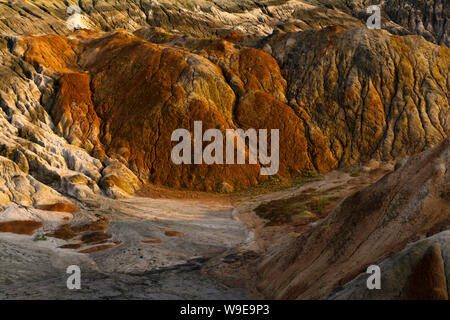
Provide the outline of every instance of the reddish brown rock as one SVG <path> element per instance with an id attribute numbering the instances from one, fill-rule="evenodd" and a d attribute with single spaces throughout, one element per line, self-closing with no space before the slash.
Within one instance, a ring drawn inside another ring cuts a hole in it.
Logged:
<path id="1" fill-rule="evenodd" d="M 77 252 L 87 254 L 110 249 L 115 247 L 121 244 L 121 242 L 115 242 L 117 243 L 101 245 L 93 247 L 86 249 L 80 250 Z"/>
<path id="2" fill-rule="evenodd" d="M 183 235 L 183 233 L 171 230 L 167 230 L 163 233 L 168 237 L 178 237 Z"/>
<path id="3" fill-rule="evenodd" d="M 105 159 L 106 157 L 101 143 L 98 136 L 100 132 L 101 121 L 96 112 L 91 99 L 90 82 L 90 76 L 87 74 L 73 72 L 64 74 L 59 80 L 59 91 L 52 109 L 52 115 L 57 127 L 57 132 L 66 138 L 71 144 L 79 146 L 90 152 L 99 159 Z"/>
<path id="4" fill-rule="evenodd" d="M 416 266 L 410 278 L 407 292 L 409 299 L 418 300 L 448 300 L 448 296 L 447 281 L 445 273 L 444 264 L 439 246 L 435 245 L 428 250 Z"/>
<path id="5" fill-rule="evenodd" d="M 39 209 L 49 211 L 59 212 L 74 213 L 79 211 L 79 209 L 77 206 L 69 204 L 61 203 L 54 203 L 56 204 L 47 205 L 43 205 L 38 207 Z"/>
<path id="6" fill-rule="evenodd" d="M 52 114 L 61 133 L 70 141 L 83 147 L 102 160 L 109 156 L 126 165 L 143 182 L 151 182 L 177 188 L 216 191 L 225 182 L 234 189 L 245 188 L 265 180 L 257 165 L 175 165 L 171 160 L 172 132 L 182 127 L 193 133 L 193 121 L 203 121 L 203 131 L 216 127 L 224 133 L 226 129 L 245 128 L 280 129 L 280 175 L 290 177 L 309 171 L 326 172 L 338 166 L 350 165 L 373 158 L 388 160 L 419 152 L 439 142 L 448 135 L 448 99 L 445 94 L 449 50 L 422 41 L 420 47 L 412 39 L 392 36 L 384 32 L 347 30 L 340 27 L 329 27 L 322 30 L 296 33 L 280 33 L 264 39 L 264 47 L 269 46 L 272 55 L 260 49 L 247 47 L 224 40 L 173 39 L 175 47 L 152 44 L 125 32 L 84 35 L 74 39 L 41 37 L 26 37 L 20 40 L 26 48 L 25 60 L 64 74 L 59 80 L 60 86 Z M 120 184 L 133 191 L 128 185 L 111 176 L 102 182 L 103 187 L 112 190 L 111 185 Z M 414 83 L 426 83 L 430 85 L 414 88 Z M 365 43 L 367 36 L 374 41 Z M 412 51 L 415 57 L 408 58 Z M 55 47 L 49 46 L 55 40 Z"/>
<path id="7" fill-rule="evenodd" d="M 77 41 L 64 37 L 53 35 L 49 35 L 47 36 L 25 36 L 20 39 L 20 45 L 24 46 L 24 58 L 36 66 L 43 66 L 54 72 L 72 72 L 72 70 L 77 69 L 76 62 L 76 55 Z"/>
<path id="8" fill-rule="evenodd" d="M 76 238 L 80 238 L 80 241 L 84 244 L 95 244 L 104 242 L 112 236 L 104 232 L 110 228 L 109 221 L 110 220 L 105 217 L 100 216 L 98 220 L 93 222 L 81 224 L 74 226 L 70 224 L 65 224 L 60 227 L 56 230 L 52 232 L 47 234 L 47 236 L 65 240 L 68 240 Z"/>
<path id="9" fill-rule="evenodd" d="M 47 236 L 52 237 L 59 239 L 65 240 L 69 240 L 77 236 L 77 233 L 72 230 L 69 224 L 65 224 L 58 229 L 50 233 L 46 234 Z"/>
<path id="10" fill-rule="evenodd" d="M 160 239 L 149 239 L 145 240 L 142 240 L 143 243 L 150 244 L 157 244 L 162 243 L 162 240 Z"/>
<path id="11" fill-rule="evenodd" d="M 0 222 L 0 232 L 5 232 L 23 235 L 33 235 L 34 231 L 39 228 L 42 227 L 42 223 L 34 221 L 10 221 L 8 222 Z"/>

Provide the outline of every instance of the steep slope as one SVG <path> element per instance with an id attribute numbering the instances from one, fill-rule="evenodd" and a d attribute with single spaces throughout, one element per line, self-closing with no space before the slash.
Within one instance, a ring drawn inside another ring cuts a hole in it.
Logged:
<path id="1" fill-rule="evenodd" d="M 260 46 L 271 53 L 277 60 L 288 83 L 286 97 L 290 105 L 301 114 L 306 113 L 328 138 L 334 155 L 343 164 L 349 164 L 373 157 L 385 160 L 420 152 L 440 141 L 449 134 L 450 126 L 448 93 L 450 89 L 448 78 L 450 70 L 450 51 L 445 47 L 436 46 L 418 37 L 403 37 L 393 36 L 384 31 L 362 29 L 348 30 L 333 27 L 318 31 L 307 31 L 298 33 L 274 35 L 263 40 Z"/>
<path id="2" fill-rule="evenodd" d="M 201 37 L 208 37 L 222 35 L 230 30 L 253 35 L 267 35 L 272 33 L 273 29 L 278 27 L 285 28 L 306 29 L 317 28 L 331 24 L 353 26 L 359 26 L 363 24 L 352 16 L 349 10 L 344 11 L 309 0 L 302 1 L 288 0 L 227 1 L 187 0 L 182 1 L 168 0 L 122 0 L 106 1 L 84 0 L 77 1 L 73 0 L 67 1 L 40 0 L 34 1 L 25 0 L 17 1 L 1 0 L 0 5 L 0 32 L 8 34 L 55 34 L 68 35 L 66 21 L 74 12 L 67 13 L 67 8 L 72 5 L 79 5 L 82 16 L 80 20 L 81 26 L 98 31 L 109 31 L 120 28 L 133 31 L 145 26 L 155 26 L 170 30 L 175 30 L 181 33 Z M 328 3 L 336 3 L 336 0 L 329 0 Z"/>
<path id="3" fill-rule="evenodd" d="M 124 1 L 107 2 L 97 1 L 62 2 L 24 1 L 0 3 L 4 15 L 2 32 L 9 34 L 34 33 L 69 34 L 64 22 L 67 4 L 79 4 L 91 31 L 83 30 L 69 36 L 2 36 L 2 108 L 6 140 L 2 144 L 2 155 L 15 161 L 30 175 L 62 192 L 99 192 L 98 184 L 112 192 L 114 181 L 129 191 L 139 189 L 140 183 L 150 181 L 174 187 L 214 191 L 252 186 L 268 178 L 260 175 L 258 165 L 233 166 L 219 165 L 174 165 L 170 158 L 172 132 L 180 127 L 192 131 L 195 119 L 203 122 L 203 129 L 218 128 L 223 132 L 230 128 L 280 129 L 280 176 L 291 177 L 312 171 L 325 172 L 337 167 L 356 164 L 372 159 L 389 160 L 420 152 L 438 143 L 449 134 L 449 48 L 435 45 L 417 36 L 393 36 L 385 31 L 356 28 L 364 24 L 350 16 L 353 11 L 367 3 L 332 1 L 304 1 L 232 2 L 228 1 L 175 4 L 171 1 L 128 1 L 128 10 L 124 13 Z M 136 34 L 163 44 L 151 43 L 125 31 L 106 33 L 98 32 L 114 28 L 136 30 Z M 217 28 L 228 29 L 224 34 L 208 24 L 198 23 L 197 19 L 218 24 Z M 117 176 L 124 172 L 132 181 L 130 186 Z M 156 24 L 172 31 L 161 28 L 139 28 Z M 327 24 L 341 25 L 316 30 Z M 194 37 L 181 36 L 184 32 Z"/>
<path id="4" fill-rule="evenodd" d="M 448 265 L 450 261 L 450 231 L 447 230 L 426 239 L 418 241 L 409 245 L 399 253 L 378 263 L 381 271 L 381 290 L 367 290 L 367 283 L 368 273 L 363 273 L 326 298 L 331 299 L 363 299 L 365 300 L 382 299 L 442 300 L 448 300 L 450 292 L 450 269 Z"/>
<path id="5" fill-rule="evenodd" d="M 450 8 L 446 0 L 437 0 L 433 1 L 429 0 L 409 0 L 405 1 L 395 0 L 393 1 L 386 1 L 384 9 L 389 17 L 398 24 L 404 27 L 413 34 L 418 34 L 423 36 L 428 40 L 443 45 L 450 46 Z"/>
<path id="6" fill-rule="evenodd" d="M 81 27 L 97 31 L 111 31 L 119 28 L 132 31 L 145 27 L 160 27 L 165 33 L 169 31 L 199 37 L 207 38 L 226 35 L 231 31 L 251 35 L 263 36 L 271 34 L 273 30 L 294 31 L 317 29 L 334 25 L 350 28 L 363 27 L 369 15 L 365 10 L 371 5 L 381 5 L 383 17 L 382 27 L 392 33 L 402 35 L 415 34 L 424 36 L 428 41 L 449 46 L 449 9 L 444 0 L 390 0 L 386 1 L 370 0 L 258 0 L 254 1 L 246 0 L 237 1 L 221 0 L 212 2 L 205 0 L 185 0 L 181 1 L 169 0 L 125 0 L 103 1 L 83 0 L 77 1 L 31 0 L 0 0 L 0 33 L 11 35 L 36 34 L 53 34 L 68 35 L 69 31 L 67 21 L 77 23 L 76 12 L 67 10 L 68 6 L 79 5 L 81 16 L 79 20 Z"/>
<path id="7" fill-rule="evenodd" d="M 2 194 L 7 193 L 6 197 L 2 196 L 1 206 L 13 201 L 19 204 L 28 205 L 44 201 L 52 201 L 51 197 L 46 198 L 27 190 L 31 187 L 45 190 L 41 184 L 45 184 L 59 191 L 70 194 L 75 197 L 81 197 L 97 190 L 96 183 L 101 177 L 102 163 L 81 149 L 71 145 L 63 138 L 58 136 L 53 132 L 54 124 L 46 108 L 53 103 L 54 90 L 54 79 L 37 70 L 23 60 L 12 54 L 9 49 L 9 40 L 2 37 L 0 41 L 0 67 L 1 71 L 0 86 L 0 156 L 15 162 L 18 166 L 14 166 L 4 159 L 2 163 L 2 170 L 5 174 L 6 183 L 1 186 Z M 15 192 L 28 194 L 27 198 L 19 200 L 14 196 Z M 12 177 L 17 183 L 12 185 L 7 182 Z M 86 183 L 82 184 L 73 183 L 74 179 Z M 19 169 L 21 173 L 13 173 Z M 19 184 L 19 180 L 24 182 Z"/>
<path id="8" fill-rule="evenodd" d="M 142 179 L 177 187 L 199 188 L 206 190 L 214 190 L 223 182 L 244 187 L 257 183 L 259 178 L 258 168 L 254 166 L 226 166 L 188 165 L 178 166 L 172 163 L 170 157 L 172 145 L 171 134 L 175 129 L 185 128 L 193 132 L 193 120 L 202 120 L 205 130 L 209 128 L 220 128 L 225 135 L 224 129 L 237 127 L 233 120 L 233 113 L 246 127 L 265 128 L 285 126 L 281 131 L 281 142 L 290 146 L 283 149 L 282 157 L 291 156 L 290 163 L 282 162 L 281 172 L 285 175 L 299 174 L 303 169 L 313 167 L 309 160 L 302 124 L 290 108 L 271 95 L 282 98 L 284 94 L 285 81 L 281 76 L 274 59 L 262 51 L 251 49 L 234 52 L 241 57 L 233 66 L 240 75 L 237 80 L 249 93 L 248 99 L 258 98 L 266 104 L 271 101 L 267 106 L 268 110 L 260 109 L 251 112 L 250 107 L 258 103 L 244 100 L 234 109 L 237 100 L 235 93 L 226 81 L 221 69 L 206 59 L 183 50 L 151 44 L 125 33 L 116 33 L 98 38 L 86 39 L 76 45 L 79 49 L 78 65 L 93 75 L 89 86 L 82 84 L 90 77 L 86 74 L 68 73 L 63 75 L 59 81 L 60 87 L 53 109 L 59 131 L 66 133 L 67 140 L 79 142 L 90 134 L 88 151 L 92 150 L 92 146 L 97 145 L 100 151 L 93 150 L 94 154 L 101 153 L 103 146 L 109 156 L 118 158 L 139 174 Z M 41 62 L 46 67 L 53 71 L 66 72 L 70 62 L 63 66 L 56 60 L 45 60 L 44 56 L 53 56 L 59 48 L 33 44 L 36 38 L 24 38 L 15 50 L 25 52 L 25 59 L 34 64 Z M 91 103 L 95 105 L 90 123 L 80 124 L 72 119 L 72 114 L 80 115 L 89 112 Z M 280 113 L 281 121 L 274 122 L 267 118 L 265 126 L 261 117 L 273 115 L 281 107 L 285 111 Z M 72 78 L 70 86 L 76 86 L 75 90 L 66 90 L 66 79 Z M 290 152 L 299 150 L 296 154 L 304 157 L 299 161 L 293 158 Z M 101 147 L 98 143 L 95 134 L 100 126 Z M 84 97 L 92 97 L 92 103 L 79 94 L 85 89 Z M 81 113 L 77 106 L 84 104 L 86 108 Z M 249 109 L 242 107 L 242 103 L 251 103 Z M 96 124 L 98 119 L 103 119 L 101 125 Z M 228 78 L 234 72 L 229 69 Z"/>
<path id="9" fill-rule="evenodd" d="M 248 47 L 225 40 L 198 40 L 185 37 L 174 39 L 170 46 L 152 44 L 125 32 L 98 34 L 82 31 L 74 38 L 51 36 L 20 38 L 13 47 L 14 53 L 52 77 L 57 83 L 57 92 L 51 110 L 57 133 L 63 136 L 73 145 L 81 147 L 103 162 L 109 157 L 119 159 L 143 180 L 180 188 L 199 189 L 208 191 L 219 190 L 224 183 L 236 187 L 247 187 L 264 180 L 256 165 L 174 165 L 171 160 L 171 134 L 175 129 L 184 128 L 193 132 L 193 121 L 203 121 L 203 129 L 218 128 L 225 134 L 225 129 L 248 128 L 280 129 L 280 176 L 295 176 L 311 170 L 325 173 L 338 165 L 345 166 L 372 159 L 389 160 L 420 152 L 444 139 L 449 133 L 448 75 L 450 56 L 448 48 L 436 46 L 417 37 L 405 38 L 391 35 L 386 32 L 360 29 L 349 30 L 333 27 L 317 31 L 274 34 L 256 43 L 262 50 Z"/>
<path id="10" fill-rule="evenodd" d="M 429 41 L 442 45 L 450 46 L 450 40 L 449 36 L 450 28 L 450 9 L 446 0 L 387 0 L 383 1 L 371 0 L 350 0 L 346 1 L 354 16 L 363 19 L 367 16 L 366 8 L 370 5 L 380 5 L 382 12 L 382 28 L 394 34 L 403 35 L 413 34 L 420 35 Z"/>
<path id="11" fill-rule="evenodd" d="M 260 264 L 259 273 L 261 280 L 259 287 L 268 297 L 280 299 L 305 299 L 324 298 L 340 286 L 348 282 L 369 266 L 402 249 L 405 245 L 422 237 L 431 235 L 449 227 L 450 203 L 449 165 L 450 139 L 446 139 L 441 144 L 419 155 L 413 156 L 399 164 L 395 172 L 387 175 L 378 182 L 343 200 L 335 210 L 317 226 L 285 247 L 276 249 Z"/>

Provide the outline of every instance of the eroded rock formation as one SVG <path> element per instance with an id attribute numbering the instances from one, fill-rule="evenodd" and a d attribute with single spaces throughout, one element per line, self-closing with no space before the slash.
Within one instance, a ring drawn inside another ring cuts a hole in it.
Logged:
<path id="1" fill-rule="evenodd" d="M 413 156 L 399 165 L 396 171 L 387 175 L 376 183 L 343 200 L 335 210 L 316 227 L 302 235 L 292 243 L 282 248 L 275 249 L 258 268 L 262 280 L 259 287 L 269 298 L 286 299 L 311 299 L 324 298 L 355 277 L 369 266 L 390 256 L 421 237 L 432 236 L 440 227 L 448 228 L 450 209 L 449 188 L 450 140 L 448 138 L 437 146 L 419 155 Z M 388 291 L 394 299 L 399 291 L 410 298 L 419 292 L 426 295 L 435 289 L 443 295 L 439 288 L 446 288 L 443 283 L 436 284 L 437 279 L 443 280 L 442 276 L 445 272 L 448 281 L 448 270 L 442 271 L 442 265 L 428 270 L 431 274 L 428 280 L 423 278 L 416 279 L 414 274 L 421 271 L 411 270 L 411 282 L 406 283 L 408 272 L 401 277 L 387 276 L 384 282 L 387 292 L 379 293 L 388 296 Z M 435 264 L 433 256 L 419 262 L 416 268 L 423 269 L 425 264 Z M 448 242 L 443 241 L 444 250 L 448 250 Z M 359 294 L 368 295 L 367 290 L 361 290 Z M 353 292 L 351 287 L 347 292 Z M 429 290 L 424 289 L 429 285 Z"/>
<path id="2" fill-rule="evenodd" d="M 53 72 L 61 73 L 58 92 L 52 111 L 59 132 L 74 145 L 80 146 L 101 160 L 107 156 L 120 159 L 143 180 L 181 188 L 213 190 L 222 182 L 247 187 L 260 181 L 257 168 L 250 166 L 217 166 L 175 165 L 170 161 L 171 133 L 178 128 L 193 130 L 193 121 L 202 120 L 205 129 L 253 128 L 280 129 L 280 176 L 296 176 L 309 169 L 325 172 L 339 165 L 349 165 L 374 158 L 389 160 L 419 152 L 441 141 L 449 132 L 447 82 L 449 54 L 448 49 L 431 44 L 423 40 L 397 37 L 383 32 L 329 28 L 323 30 L 270 36 L 260 44 L 276 58 L 261 50 L 240 46 L 224 40 L 202 41 L 178 39 L 175 44 L 195 52 L 149 43 L 127 33 L 118 33 L 72 39 L 61 39 L 71 50 L 64 46 L 47 47 L 48 37 L 41 46 L 36 37 L 21 39 L 16 48 L 30 64 L 39 64 Z M 56 55 L 56 60 L 43 58 Z"/>
<path id="3" fill-rule="evenodd" d="M 101 245 L 82 249 L 81 254 L 131 246 L 128 240 L 170 248 L 170 237 L 184 242 L 194 234 L 195 247 L 181 246 L 183 259 L 169 257 L 178 263 L 202 246 L 222 247 L 224 241 L 236 247 L 245 232 L 220 217 L 216 235 L 201 236 L 213 225 L 209 222 L 178 231 L 167 229 L 166 220 L 177 212 L 170 205 L 158 211 L 144 200 L 132 199 L 140 205 L 124 202 L 117 208 L 104 197 L 119 198 L 131 196 L 149 182 L 174 187 L 227 193 L 258 184 L 268 178 L 260 174 L 260 165 L 176 165 L 171 161 L 172 131 L 183 127 L 193 133 L 194 121 L 202 121 L 203 129 L 280 129 L 280 177 L 291 177 L 321 173 L 370 161 L 389 161 L 401 158 L 394 171 L 375 184 L 344 199 L 330 214 L 337 202 L 325 213 L 303 223 L 308 225 L 290 244 L 272 249 L 259 267 L 259 290 L 269 298 L 448 299 L 449 293 L 449 155 L 450 140 L 449 83 L 450 63 L 448 9 L 444 0 L 387 0 L 382 2 L 382 30 L 366 29 L 367 7 L 380 1 L 364 0 L 270 0 L 218 1 L 131 0 L 100 1 L 0 0 L 0 189 L 1 231 L 31 234 L 40 228 L 53 231 L 46 235 L 69 240 L 62 248 L 75 250 L 86 244 Z M 133 234 L 122 243 L 105 232 L 109 224 L 104 220 L 82 224 L 87 207 L 120 217 L 143 217 L 139 222 L 118 231 Z M 2 244 L 5 253 L 27 258 L 12 263 L 18 271 L 35 264 L 51 278 L 46 262 L 50 251 L 39 254 Z M 383 270 L 383 292 L 365 290 L 365 267 L 378 262 Z M 124 250 L 122 256 L 106 256 L 102 263 L 111 270 L 118 266 L 125 272 L 135 269 L 125 262 L 136 257 L 132 251 Z M 181 208 L 180 222 L 191 214 L 216 219 L 197 203 Z M 72 4 L 80 7 L 79 31 L 70 30 L 76 15 L 67 11 Z M 135 270 L 148 271 L 149 263 L 141 255 Z M 153 211 L 163 214 L 148 220 Z M 155 234 L 147 234 L 147 229 L 158 229 Z M 164 256 L 162 260 L 152 266 L 164 266 Z M 163 227 L 156 224 L 164 218 Z"/>
<path id="4" fill-rule="evenodd" d="M 259 173 L 259 165 L 234 166 L 216 165 L 174 165 L 170 159 L 171 133 L 178 128 L 193 129 L 194 120 L 202 120 L 205 130 L 209 128 L 227 129 L 246 128 L 280 129 L 280 176 L 296 176 L 308 171 L 326 172 L 339 166 L 347 166 L 372 159 L 390 160 L 427 150 L 449 135 L 448 79 L 450 55 L 448 47 L 433 44 L 418 36 L 394 36 L 386 31 L 366 29 L 361 11 L 370 3 L 366 1 L 323 1 L 318 3 L 307 1 L 232 2 L 222 1 L 212 4 L 200 1 L 177 5 L 170 1 L 129 1 L 125 12 L 124 2 L 79 1 L 86 29 L 71 35 L 65 23 L 67 4 L 58 3 L 50 7 L 47 1 L 4 2 L 1 8 L 5 18 L 2 23 L 2 65 L 5 74 L 2 92 L 2 109 L 5 114 L 4 133 L 8 138 L 2 147 L 2 155 L 14 160 L 24 172 L 64 193 L 77 197 L 98 193 L 100 188 L 113 188 L 113 180 L 130 192 L 149 181 L 173 187 L 217 191 L 225 184 L 231 189 L 247 187 L 265 180 Z M 120 170 L 114 174 L 105 169 L 109 158 L 118 160 L 132 171 L 131 186 L 110 177 L 126 173 Z M 440 23 L 446 19 L 446 13 L 437 2 L 435 14 L 442 18 Z M 440 29 L 436 27 L 428 40 L 438 42 Z M 134 31 L 136 35 L 124 31 L 101 33 L 118 27 Z M 387 9 L 401 6 L 391 1 L 384 4 Z M 30 33 L 48 33 L 42 36 L 21 36 Z M 413 4 L 425 16 L 423 5 Z M 421 33 L 411 27 L 411 33 Z"/>

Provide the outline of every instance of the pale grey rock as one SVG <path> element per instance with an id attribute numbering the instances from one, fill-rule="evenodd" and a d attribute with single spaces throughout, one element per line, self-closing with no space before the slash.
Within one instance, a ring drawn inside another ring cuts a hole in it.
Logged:
<path id="1" fill-rule="evenodd" d="M 5 171 L 12 171 L 1 177 L 9 182 L 3 185 L 1 194 L 2 204 L 9 201 L 23 205 L 34 205 L 40 201 L 50 201 L 55 198 L 42 192 L 52 193 L 50 188 L 62 199 L 61 192 L 73 197 L 92 197 L 94 193 L 102 193 L 96 184 L 100 180 L 103 167 L 101 161 L 91 156 L 84 150 L 72 145 L 53 131 L 55 127 L 48 112 L 54 92 L 54 80 L 42 70 L 37 70 L 12 53 L 11 43 L 16 40 L 5 37 L 0 37 L 0 72 L 2 76 L 0 82 L 0 156 L 2 156 L 2 165 Z M 77 174 L 84 175 L 90 181 L 83 188 L 78 184 L 71 184 L 67 178 Z M 7 162 L 8 158 L 14 162 Z"/>
<path id="2" fill-rule="evenodd" d="M 3 209 L 12 203 L 19 204 L 23 206 L 35 206 L 43 204 L 54 203 L 61 202 L 64 198 L 62 195 L 53 189 L 41 183 L 31 176 L 23 172 L 15 163 L 8 159 L 0 156 L 0 208 Z"/>

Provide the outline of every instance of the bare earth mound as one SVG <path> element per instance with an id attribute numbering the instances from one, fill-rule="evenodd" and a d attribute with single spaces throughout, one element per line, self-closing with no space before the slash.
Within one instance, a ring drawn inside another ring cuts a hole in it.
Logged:
<path id="1" fill-rule="evenodd" d="M 394 172 L 387 175 L 378 182 L 347 198 L 324 220 L 316 227 L 301 236 L 288 246 L 274 251 L 259 267 L 259 275 L 261 279 L 260 288 L 268 297 L 280 299 L 307 299 L 324 298 L 339 286 L 346 283 L 365 270 L 368 266 L 401 250 L 405 245 L 422 237 L 431 235 L 430 231 L 447 220 L 450 215 L 449 181 L 450 139 L 447 139 L 436 147 L 421 154 L 411 157 Z"/>

